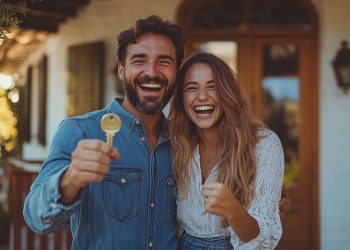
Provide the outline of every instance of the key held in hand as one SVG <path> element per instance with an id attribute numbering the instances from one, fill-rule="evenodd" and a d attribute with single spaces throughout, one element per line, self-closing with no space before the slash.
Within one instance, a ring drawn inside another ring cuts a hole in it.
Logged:
<path id="1" fill-rule="evenodd" d="M 121 120 L 119 116 L 113 113 L 108 113 L 104 115 L 101 120 L 101 126 L 102 130 L 106 133 L 107 140 L 107 144 L 111 147 L 114 134 L 118 132 L 120 130 L 121 124 Z"/>

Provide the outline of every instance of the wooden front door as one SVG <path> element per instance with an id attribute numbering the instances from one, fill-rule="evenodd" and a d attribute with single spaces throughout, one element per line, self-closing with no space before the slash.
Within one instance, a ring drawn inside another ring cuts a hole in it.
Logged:
<path id="1" fill-rule="evenodd" d="M 269 36 L 271 37 L 257 36 L 243 38 L 218 40 L 213 37 L 207 39 L 191 40 L 189 47 L 189 53 L 199 49 L 214 52 L 229 64 L 238 74 L 239 81 L 246 93 L 251 111 L 277 133 L 281 140 L 285 155 L 285 184 L 290 186 L 289 196 L 292 200 L 292 208 L 282 220 L 283 228 L 283 236 L 277 249 L 309 250 L 318 248 L 317 244 L 318 222 L 318 183 L 317 176 L 318 120 L 317 116 L 318 98 L 317 83 L 315 78 L 317 66 L 315 41 L 309 37 L 300 38 Z"/>
<path id="2" fill-rule="evenodd" d="M 187 55 L 199 49 L 213 52 L 227 62 L 238 75 L 238 79 L 246 95 L 251 111 L 277 133 L 281 140 L 285 155 L 285 176 L 284 183 L 291 187 L 289 194 L 292 200 L 292 208 L 282 220 L 283 228 L 283 235 L 277 249 L 310 250 L 319 249 L 319 211 L 318 136 L 319 130 L 318 117 L 319 95 L 317 78 L 318 72 L 318 20 L 316 10 L 310 0 L 277 1 L 263 0 L 186 0 L 181 3 L 178 9 L 177 21 L 184 29 L 189 44 L 187 48 Z"/>
<path id="3" fill-rule="evenodd" d="M 285 161 L 285 184 L 291 187 L 290 194 L 292 205 L 290 212 L 282 219 L 283 229 L 283 236 L 278 249 L 301 249 L 305 250 L 318 248 L 314 241 L 318 230 L 318 203 L 316 198 L 318 194 L 317 155 L 318 120 L 317 116 L 318 98 L 318 88 L 315 79 L 317 63 L 314 39 L 304 38 L 279 38 L 257 38 L 252 43 L 253 58 L 252 65 L 252 78 L 253 85 L 249 92 L 252 96 L 252 111 L 279 135 L 284 149 Z"/>

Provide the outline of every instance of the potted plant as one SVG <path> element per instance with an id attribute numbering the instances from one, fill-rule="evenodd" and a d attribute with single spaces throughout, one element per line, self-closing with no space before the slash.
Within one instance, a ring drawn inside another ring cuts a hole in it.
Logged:
<path id="1" fill-rule="evenodd" d="M 0 0 L 0 46 L 1 46 L 3 42 L 7 37 L 7 33 L 9 33 L 11 29 L 15 28 L 19 27 L 18 26 L 22 21 L 20 17 L 25 15 L 28 10 L 26 7 L 26 0 L 21 0 L 13 2 L 4 0 Z M 29 0 L 32 1 L 36 1 L 34 0 Z"/>

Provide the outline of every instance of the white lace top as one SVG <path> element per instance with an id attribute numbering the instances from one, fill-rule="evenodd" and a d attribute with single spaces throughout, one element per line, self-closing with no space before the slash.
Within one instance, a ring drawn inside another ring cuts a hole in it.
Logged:
<path id="1" fill-rule="evenodd" d="M 255 188 L 256 194 L 247 212 L 258 221 L 260 230 L 260 234 L 254 239 L 246 243 L 242 243 L 230 226 L 226 228 L 222 229 L 220 225 L 221 221 L 221 217 L 204 212 L 203 202 L 201 192 L 201 181 L 202 179 L 200 167 L 200 157 L 198 147 L 195 151 L 192 163 L 192 178 L 188 194 L 185 198 L 177 200 L 177 217 L 180 228 L 180 232 L 184 231 L 189 234 L 196 237 L 213 237 L 225 235 L 230 235 L 232 244 L 235 249 L 243 250 L 254 249 L 274 249 L 282 235 L 282 230 L 278 204 L 280 199 L 284 170 L 284 159 L 282 147 L 279 139 L 276 134 L 266 129 L 263 133 L 266 137 L 262 138 L 258 143 L 256 147 L 257 173 L 255 184 Z M 218 167 L 215 165 L 205 182 L 214 182 Z"/>

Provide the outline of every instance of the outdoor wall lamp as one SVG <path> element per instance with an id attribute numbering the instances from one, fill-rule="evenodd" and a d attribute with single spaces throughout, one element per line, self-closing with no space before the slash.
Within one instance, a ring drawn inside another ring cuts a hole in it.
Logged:
<path id="1" fill-rule="evenodd" d="M 346 46 L 349 44 L 345 40 L 341 42 L 341 47 L 338 51 L 335 58 L 332 63 L 336 78 L 338 86 L 343 89 L 344 93 L 346 93 L 348 89 L 349 87 L 350 89 L 350 49 Z"/>

